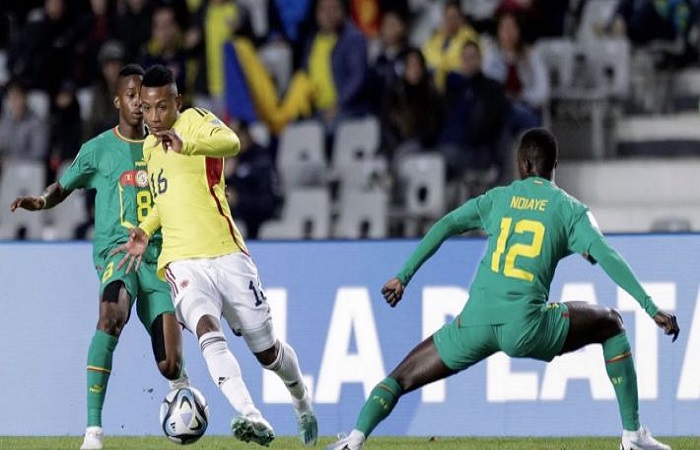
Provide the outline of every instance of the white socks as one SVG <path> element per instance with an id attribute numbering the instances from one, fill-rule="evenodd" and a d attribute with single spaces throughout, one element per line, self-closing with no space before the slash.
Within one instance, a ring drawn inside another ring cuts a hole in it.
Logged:
<path id="1" fill-rule="evenodd" d="M 200 348 L 209 370 L 211 377 L 236 411 L 243 415 L 259 415 L 260 413 L 255 406 L 248 390 L 243 381 L 239 364 L 228 348 L 224 335 L 221 331 L 205 333 L 199 340 Z"/>
<path id="2" fill-rule="evenodd" d="M 285 342 L 280 341 L 279 351 L 276 360 L 265 368 L 272 371 L 278 375 L 284 383 L 292 396 L 295 409 L 305 408 L 309 406 L 309 402 L 306 394 L 306 390 L 299 365 L 297 356 L 293 348 Z"/>

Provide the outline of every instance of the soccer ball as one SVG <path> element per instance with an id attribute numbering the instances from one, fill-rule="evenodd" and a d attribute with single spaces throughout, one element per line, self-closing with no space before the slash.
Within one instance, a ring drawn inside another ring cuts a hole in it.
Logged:
<path id="1" fill-rule="evenodd" d="M 209 417 L 209 411 L 207 402 L 201 392 L 192 387 L 184 388 L 173 390 L 166 395 L 160 407 L 160 418 L 163 430 L 166 436 L 172 441 L 178 444 L 190 444 L 195 442 L 204 435 L 208 425 Z"/>

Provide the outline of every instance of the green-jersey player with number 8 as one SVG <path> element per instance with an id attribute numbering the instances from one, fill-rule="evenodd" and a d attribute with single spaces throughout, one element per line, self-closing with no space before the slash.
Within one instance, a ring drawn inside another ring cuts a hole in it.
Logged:
<path id="1" fill-rule="evenodd" d="M 126 268 L 119 268 L 120 256 L 110 256 L 110 250 L 128 241 L 130 229 L 146 218 L 151 210 L 152 203 L 142 146 L 147 134 L 141 109 L 140 90 L 144 71 L 139 65 L 127 65 L 120 70 L 113 102 L 119 113 L 119 124 L 85 143 L 71 165 L 56 182 L 47 187 L 42 195 L 19 197 L 11 205 L 12 212 L 19 208 L 32 211 L 54 207 L 64 200 L 77 188 L 96 189 L 93 247 L 93 260 L 100 282 L 99 319 L 88 351 L 87 366 L 87 428 L 81 450 L 101 450 L 103 446 L 102 411 L 112 366 L 113 354 L 122 330 L 129 318 L 132 305 L 136 303 L 137 315 L 151 337 L 154 357 L 162 375 L 170 381 L 171 389 L 189 385 L 182 361 L 181 330 L 175 316 L 169 286 L 156 276 L 156 263 L 160 253 L 162 240 L 159 234 L 152 239 L 144 257 L 144 263 L 137 272 L 126 273 Z"/>
<path id="2" fill-rule="evenodd" d="M 369 395 L 350 434 L 329 446 L 327 450 L 359 450 L 375 427 L 389 415 L 401 396 L 425 385 L 460 372 L 501 350 L 511 357 L 530 358 L 549 362 L 556 356 L 577 350 L 589 344 L 602 344 L 606 370 L 614 387 L 622 421 L 621 449 L 670 450 L 669 446 L 655 440 L 639 421 L 637 379 L 629 342 L 619 313 L 609 308 L 582 302 L 549 303 L 549 291 L 557 263 L 570 254 L 579 253 L 593 263 L 597 262 L 611 279 L 630 294 L 665 333 L 676 339 L 679 329 L 675 315 L 659 310 L 624 260 L 606 241 L 587 207 L 553 183 L 558 151 L 556 139 L 548 130 L 530 129 L 521 136 L 518 146 L 518 166 L 520 179 L 507 186 L 495 188 L 455 209 L 433 225 L 395 278 L 386 283 L 382 290 L 383 297 L 393 307 L 401 300 L 405 287 L 422 264 L 432 256 L 447 238 L 471 230 L 482 229 L 488 237 L 488 247 L 470 287 L 469 300 L 456 318 L 417 346 Z"/>

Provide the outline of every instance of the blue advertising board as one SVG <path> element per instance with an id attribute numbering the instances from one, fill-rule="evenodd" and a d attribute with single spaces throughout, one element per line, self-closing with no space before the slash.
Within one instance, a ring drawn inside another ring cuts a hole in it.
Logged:
<path id="1" fill-rule="evenodd" d="M 270 242 L 251 243 L 250 247 L 272 308 L 277 334 L 296 348 L 319 418 L 321 435 L 331 435 L 350 429 L 367 394 L 400 361 L 409 350 L 460 311 L 467 298 L 468 285 L 486 245 L 483 239 L 458 238 L 448 241 L 416 275 L 398 308 L 389 308 L 381 297 L 380 287 L 393 276 L 416 245 L 416 241 Z M 88 243 L 9 243 L 0 243 L 0 389 L 6 406 L 0 409 L 0 435 L 80 435 L 85 429 L 85 369 L 87 349 L 97 321 L 97 284 Z M 392 415 L 375 430 L 378 435 L 542 435 L 618 435 L 621 429 L 614 392 L 606 375 L 600 346 L 591 346 L 547 364 L 498 354 L 467 371 L 403 397 Z M 676 312 L 682 333 L 673 345 L 629 296 L 612 283 L 601 269 L 574 255 L 561 262 L 551 290 L 552 301 L 583 300 L 617 308 L 623 316 L 637 364 L 641 418 L 659 435 L 697 435 L 697 412 L 700 408 L 700 336 L 699 281 L 696 258 L 700 253 L 700 235 L 666 235 L 611 236 L 609 241 L 623 254 L 660 307 Z M 160 435 L 157 410 L 168 388 L 155 366 L 147 333 L 134 317 L 125 328 L 117 348 L 105 406 L 104 425 L 107 435 Z M 281 435 L 296 434 L 296 425 L 288 393 L 274 374 L 262 370 L 242 340 L 227 331 L 232 351 L 239 361 L 246 382 L 257 405 Z M 187 366 L 192 382 L 208 398 L 211 413 L 210 434 L 226 434 L 234 412 L 210 378 L 194 337 L 185 331 L 184 342 Z"/>

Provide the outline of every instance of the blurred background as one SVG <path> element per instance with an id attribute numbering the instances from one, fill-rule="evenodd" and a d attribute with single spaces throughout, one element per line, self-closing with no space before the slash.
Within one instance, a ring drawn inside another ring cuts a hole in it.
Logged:
<path id="1" fill-rule="evenodd" d="M 698 0 L 74 0 L 3 1 L 0 7 L 0 206 L 0 239 L 62 240 L 91 239 L 94 195 L 78 191 L 53 211 L 9 213 L 9 203 L 18 195 L 37 195 L 69 165 L 83 142 L 116 125 L 118 118 L 111 102 L 118 69 L 128 63 L 168 65 L 175 75 L 185 105 L 208 108 L 240 133 L 242 154 L 226 163 L 229 200 L 236 223 L 248 239 L 302 239 L 416 237 L 444 213 L 489 188 L 514 180 L 513 145 L 521 131 L 534 126 L 550 127 L 558 137 L 561 151 L 556 183 L 589 205 L 604 232 L 683 232 L 700 230 L 700 193 L 696 180 L 700 172 L 700 129 L 698 118 L 700 91 Z"/>

